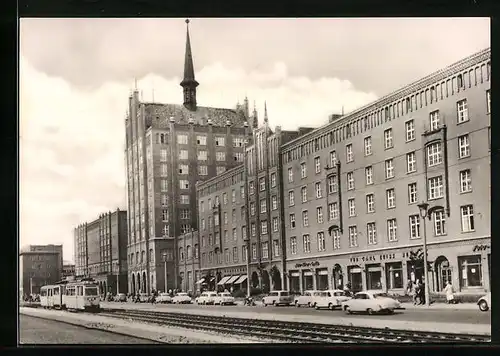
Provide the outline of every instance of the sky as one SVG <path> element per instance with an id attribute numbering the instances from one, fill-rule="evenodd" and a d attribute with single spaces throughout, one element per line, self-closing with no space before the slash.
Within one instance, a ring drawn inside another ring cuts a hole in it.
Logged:
<path id="1" fill-rule="evenodd" d="M 182 104 L 182 91 L 179 85 L 183 71 L 186 30 L 184 19 L 24 19 L 20 20 L 20 119 L 20 244 L 64 244 L 64 260 L 73 260 L 73 229 L 80 223 L 94 220 L 102 212 L 126 207 L 124 150 L 125 120 L 128 98 L 136 80 L 144 101 Z M 194 19 L 189 23 L 196 78 L 200 85 L 197 93 L 198 105 L 233 108 L 248 95 L 251 107 L 255 103 L 261 118 L 266 100 L 271 127 L 281 125 L 283 129 L 295 129 L 299 126 L 320 126 L 328 122 L 328 114 L 351 111 L 454 62 L 490 46 L 490 22 L 489 18 L 293 19 Z"/>

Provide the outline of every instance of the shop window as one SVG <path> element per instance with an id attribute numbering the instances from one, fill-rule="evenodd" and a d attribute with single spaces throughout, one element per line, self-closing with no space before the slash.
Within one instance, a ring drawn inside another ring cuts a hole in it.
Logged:
<path id="1" fill-rule="evenodd" d="M 381 282 L 382 275 L 382 271 L 380 266 L 368 266 L 366 276 L 367 274 L 367 288 L 370 290 L 378 290 L 382 289 L 382 280 Z"/>
<path id="2" fill-rule="evenodd" d="M 362 290 L 363 289 L 362 282 L 362 272 L 360 267 L 358 266 L 352 266 L 348 267 L 348 278 L 349 282 L 351 285 L 351 290 L 354 292 L 358 292 Z"/>
<path id="3" fill-rule="evenodd" d="M 320 290 L 327 290 L 329 286 L 328 285 L 328 270 L 326 269 L 321 269 L 323 270 L 318 270 L 317 281 L 317 289 Z"/>
<path id="4" fill-rule="evenodd" d="M 313 288 L 313 275 L 311 271 L 306 271 L 304 272 L 303 281 L 303 286 L 304 290 L 312 290 Z"/>
<path id="5" fill-rule="evenodd" d="M 396 263 L 391 263 L 386 264 L 386 277 L 387 289 L 398 289 L 403 288 L 403 272 L 402 265 L 401 261 Z"/>
<path id="6" fill-rule="evenodd" d="M 467 256 L 459 258 L 460 274 L 460 288 L 479 287 L 483 287 L 482 274 L 481 256 L 477 255 L 475 256 Z"/>

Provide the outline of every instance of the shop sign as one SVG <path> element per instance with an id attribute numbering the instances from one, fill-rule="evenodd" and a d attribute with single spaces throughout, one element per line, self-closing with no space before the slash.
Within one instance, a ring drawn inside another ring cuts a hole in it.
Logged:
<path id="1" fill-rule="evenodd" d="M 317 267 L 321 264 L 317 261 L 313 261 L 315 262 L 304 262 L 295 264 L 295 268 L 310 267 Z"/>
<path id="2" fill-rule="evenodd" d="M 473 252 L 477 252 L 489 250 L 491 248 L 490 245 L 485 245 L 479 244 L 481 245 L 475 245 L 473 249 Z"/>
<path id="3" fill-rule="evenodd" d="M 388 260 L 392 260 L 396 258 L 396 254 L 394 253 L 385 253 L 383 254 L 375 255 L 371 255 L 359 257 L 354 257 L 350 258 L 350 262 L 353 263 L 366 262 L 364 263 L 371 262 L 384 261 Z"/>

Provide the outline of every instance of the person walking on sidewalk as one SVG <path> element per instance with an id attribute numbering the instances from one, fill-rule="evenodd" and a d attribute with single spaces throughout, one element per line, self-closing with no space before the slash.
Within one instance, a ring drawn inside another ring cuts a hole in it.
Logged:
<path id="1" fill-rule="evenodd" d="M 445 292 L 446 296 L 446 302 L 449 304 L 453 304 L 455 303 L 454 292 L 453 287 L 450 281 L 448 281 L 446 286 L 443 291 Z"/>
<path id="2" fill-rule="evenodd" d="M 420 280 L 419 282 L 418 278 L 413 286 L 413 299 L 414 305 L 419 305 L 421 304 L 420 297 Z"/>

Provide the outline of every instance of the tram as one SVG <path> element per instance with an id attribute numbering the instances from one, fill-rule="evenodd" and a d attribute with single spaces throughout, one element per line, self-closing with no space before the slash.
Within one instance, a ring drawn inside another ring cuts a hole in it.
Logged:
<path id="1" fill-rule="evenodd" d="M 50 309 L 54 308 L 57 309 L 65 309 L 65 304 L 63 298 L 65 291 L 65 286 L 63 282 L 57 282 L 59 284 L 42 286 L 40 293 L 40 302 L 42 307 Z"/>
<path id="2" fill-rule="evenodd" d="M 100 300 L 98 292 L 98 286 L 94 279 L 90 278 L 85 278 L 78 281 L 68 282 L 65 287 L 65 293 L 62 299 L 66 309 L 68 310 L 81 311 L 92 311 L 96 312 L 100 310 Z"/>

